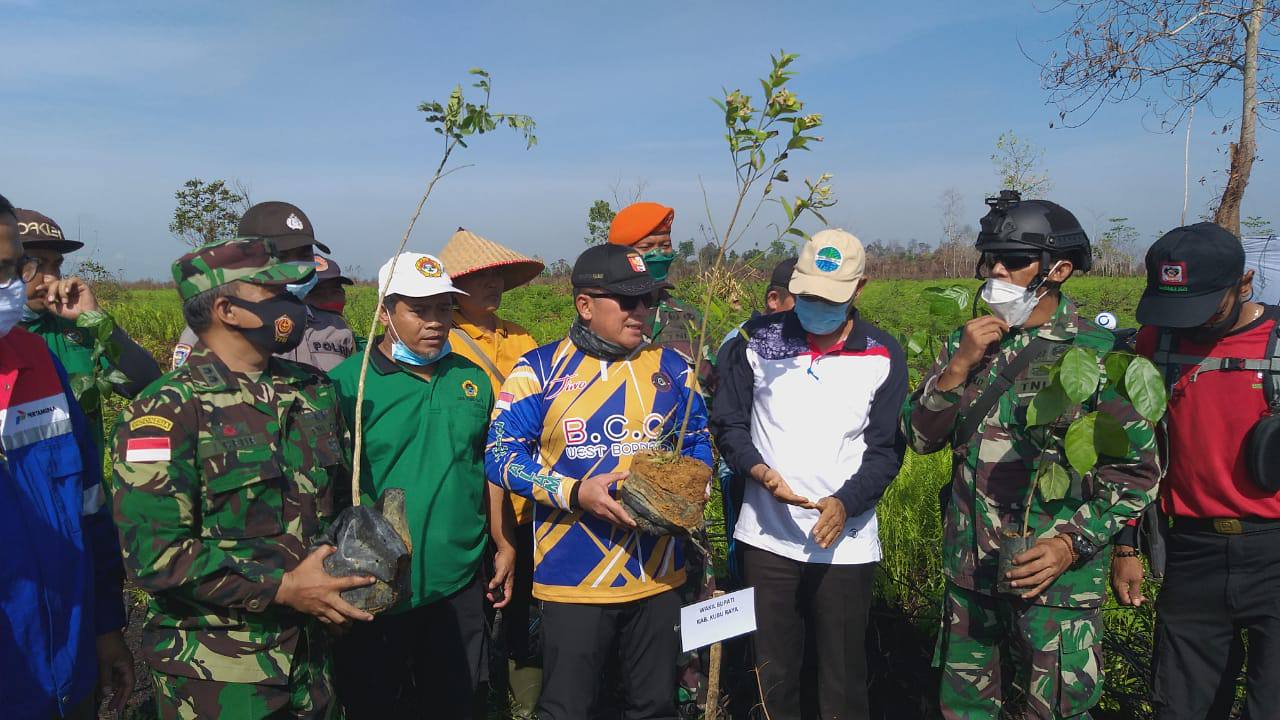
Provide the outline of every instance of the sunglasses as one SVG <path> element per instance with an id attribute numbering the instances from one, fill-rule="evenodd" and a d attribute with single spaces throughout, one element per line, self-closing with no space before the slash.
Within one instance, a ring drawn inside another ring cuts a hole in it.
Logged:
<path id="1" fill-rule="evenodd" d="M 623 311 L 629 312 L 635 310 L 641 303 L 647 308 L 654 306 L 654 299 L 652 294 L 633 296 L 623 295 L 608 293 L 582 293 L 587 296 L 596 299 L 610 299 L 616 302 Z"/>
<path id="2" fill-rule="evenodd" d="M 995 251 L 983 253 L 979 263 L 980 268 L 988 272 L 998 264 L 1002 265 L 1009 271 L 1023 270 L 1041 259 L 1041 253 L 1032 251 Z"/>

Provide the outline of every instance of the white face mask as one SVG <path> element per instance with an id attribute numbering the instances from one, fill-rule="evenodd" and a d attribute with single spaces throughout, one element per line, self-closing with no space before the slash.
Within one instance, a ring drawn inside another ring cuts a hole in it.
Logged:
<path id="1" fill-rule="evenodd" d="M 1047 287 L 1038 293 L 1034 290 L 1022 287 L 1000 279 L 992 278 L 986 281 L 980 294 L 981 299 L 988 305 L 994 315 L 1008 324 L 1010 328 L 1020 327 L 1025 323 L 1040 301 L 1049 292 Z M 1057 268 L 1058 262 L 1049 271 L 1051 272 Z"/>
<path id="2" fill-rule="evenodd" d="M 19 279 L 15 279 L 8 287 L 0 288 L 0 337 L 7 335 L 23 316 L 26 308 L 26 283 Z"/>

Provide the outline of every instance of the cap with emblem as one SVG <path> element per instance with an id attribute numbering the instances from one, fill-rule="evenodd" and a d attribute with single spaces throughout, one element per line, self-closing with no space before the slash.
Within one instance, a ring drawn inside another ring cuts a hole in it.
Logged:
<path id="1" fill-rule="evenodd" d="M 315 271 L 308 265 L 299 265 L 280 261 L 275 255 L 271 241 L 258 238 L 237 238 L 204 246 L 179 258 L 172 266 L 172 274 L 183 302 L 208 290 L 238 281 L 261 285 L 282 285 L 304 281 Z"/>
<path id="2" fill-rule="evenodd" d="M 268 201 L 253 205 L 244 214 L 238 226 L 238 235 L 245 237 L 265 237 L 274 239 L 276 250 L 286 251 L 312 244 L 321 251 L 327 254 L 331 252 L 330 248 L 316 240 L 313 227 L 308 217 L 295 205 L 279 201 Z"/>
<path id="3" fill-rule="evenodd" d="M 432 255 L 405 252 L 399 255 L 397 259 L 388 260 L 379 270 L 378 278 L 380 287 L 385 287 L 385 294 L 414 298 L 427 297 L 447 293 L 467 294 L 454 286 L 441 261 Z M 396 263 L 392 274 L 392 261 Z"/>
<path id="4" fill-rule="evenodd" d="M 1172 328 L 1192 328 L 1204 324 L 1216 313 L 1226 291 L 1238 285 L 1245 271 L 1245 254 L 1240 238 L 1213 222 L 1202 222 L 1169 231 L 1153 244 L 1146 254 L 1147 284 L 1137 308 L 1137 319 L 1141 324 Z"/>
<path id="5" fill-rule="evenodd" d="M 17 219 L 19 231 L 19 238 L 25 249 L 47 249 L 65 254 L 82 248 L 84 243 L 66 239 L 59 225 L 46 215 L 32 210 L 15 208 L 14 213 Z"/>
<path id="6" fill-rule="evenodd" d="M 315 260 L 316 264 L 316 273 L 319 282 L 336 279 L 343 285 L 354 285 L 354 282 L 348 277 L 342 274 L 342 270 L 339 264 L 333 259 L 322 256 L 316 256 Z"/>
<path id="7" fill-rule="evenodd" d="M 865 251 L 859 239 L 842 229 L 826 229 L 814 234 L 804 245 L 797 260 L 788 288 L 791 293 L 797 295 L 812 295 L 834 303 L 846 303 L 852 299 L 865 270 Z"/>
<path id="8" fill-rule="evenodd" d="M 645 295 L 670 285 L 655 279 L 650 275 L 643 259 L 638 252 L 626 246 L 614 244 L 605 244 L 591 247 L 580 255 L 574 265 L 571 275 L 571 282 L 574 288 L 601 288 L 609 292 L 627 296 Z"/>

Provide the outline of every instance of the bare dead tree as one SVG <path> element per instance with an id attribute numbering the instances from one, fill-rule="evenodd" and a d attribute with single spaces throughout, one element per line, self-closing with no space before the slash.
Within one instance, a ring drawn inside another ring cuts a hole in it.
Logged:
<path id="1" fill-rule="evenodd" d="M 614 208 L 615 212 L 639 201 L 648 187 L 648 180 L 639 177 L 633 181 L 630 187 L 624 190 L 623 182 L 620 178 L 609 186 L 614 202 Z"/>
<path id="2" fill-rule="evenodd" d="M 1001 189 L 1016 190 L 1025 199 L 1040 199 L 1052 188 L 1052 182 L 1047 171 L 1043 168 L 1044 158 L 1044 149 L 1010 131 L 1002 132 L 996 141 L 991 159 L 1001 182 L 994 195 Z"/>
<path id="3" fill-rule="evenodd" d="M 1072 8 L 1072 24 L 1058 37 L 1062 46 L 1040 62 L 1042 81 L 1060 110 L 1059 119 L 1074 127 L 1088 121 L 1104 103 L 1117 103 L 1136 98 L 1144 100 L 1164 131 L 1172 132 L 1193 107 L 1202 104 L 1211 106 L 1223 90 L 1239 91 L 1240 104 L 1226 127 L 1238 124 L 1239 136 L 1229 147 L 1228 176 L 1214 214 L 1214 221 L 1235 233 L 1240 233 L 1240 207 L 1257 153 L 1256 132 L 1260 114 L 1274 118 L 1280 110 L 1280 93 L 1273 71 L 1280 56 L 1276 33 L 1280 27 L 1280 8 L 1268 6 L 1264 0 L 1062 0 L 1054 8 Z"/>
<path id="4" fill-rule="evenodd" d="M 956 187 L 950 187 L 943 191 L 940 197 L 940 207 L 942 214 L 942 224 L 943 238 L 939 249 L 943 257 L 943 263 L 948 277 L 958 277 L 962 272 L 960 265 L 967 259 L 965 249 L 967 234 L 962 223 L 964 212 L 964 197 Z"/>

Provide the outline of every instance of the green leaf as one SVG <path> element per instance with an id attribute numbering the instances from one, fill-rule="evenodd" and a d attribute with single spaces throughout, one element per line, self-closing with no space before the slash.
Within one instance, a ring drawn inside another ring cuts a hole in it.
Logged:
<path id="1" fill-rule="evenodd" d="M 1069 474 L 1062 466 L 1055 462 L 1049 462 L 1041 465 L 1037 476 L 1037 484 L 1042 499 L 1046 501 L 1055 501 L 1065 498 L 1070 488 L 1071 479 Z"/>
<path id="2" fill-rule="evenodd" d="M 1135 355 L 1125 352 L 1111 352 L 1106 355 L 1104 359 L 1104 364 L 1108 381 L 1112 385 L 1118 389 L 1123 386 L 1125 374 Z"/>
<path id="3" fill-rule="evenodd" d="M 1151 423 L 1157 423 L 1165 412 L 1168 400 L 1163 377 L 1157 368 L 1146 358 L 1138 357 L 1129 363 L 1125 373 L 1123 390 L 1137 412 Z"/>
<path id="4" fill-rule="evenodd" d="M 1098 455 L 1095 445 L 1095 431 L 1098 413 L 1094 412 L 1078 419 L 1068 428 L 1065 438 L 1064 447 L 1067 458 L 1071 465 L 1079 475 L 1083 476 L 1093 469 L 1097 463 Z"/>
<path id="5" fill-rule="evenodd" d="M 1074 402 L 1082 403 L 1096 392 L 1102 374 L 1093 352 L 1081 347 L 1073 347 L 1063 356 L 1059 376 L 1060 381 L 1068 397 Z"/>
<path id="6" fill-rule="evenodd" d="M 1029 405 L 1027 411 L 1027 422 L 1029 426 L 1037 426 L 1049 424 L 1061 417 L 1071 403 L 1060 383 L 1052 382 L 1037 393 Z"/>
<path id="7" fill-rule="evenodd" d="M 1116 458 L 1124 458 L 1128 456 L 1130 447 L 1130 440 L 1122 424 L 1111 414 L 1104 412 L 1098 412 L 1094 428 L 1094 442 L 1095 448 L 1100 455 Z"/>
<path id="8" fill-rule="evenodd" d="M 927 331 L 923 330 L 918 330 L 910 335 L 907 340 L 906 345 L 907 350 L 913 355 L 919 355 L 925 351 L 928 345 L 929 336 Z"/>

